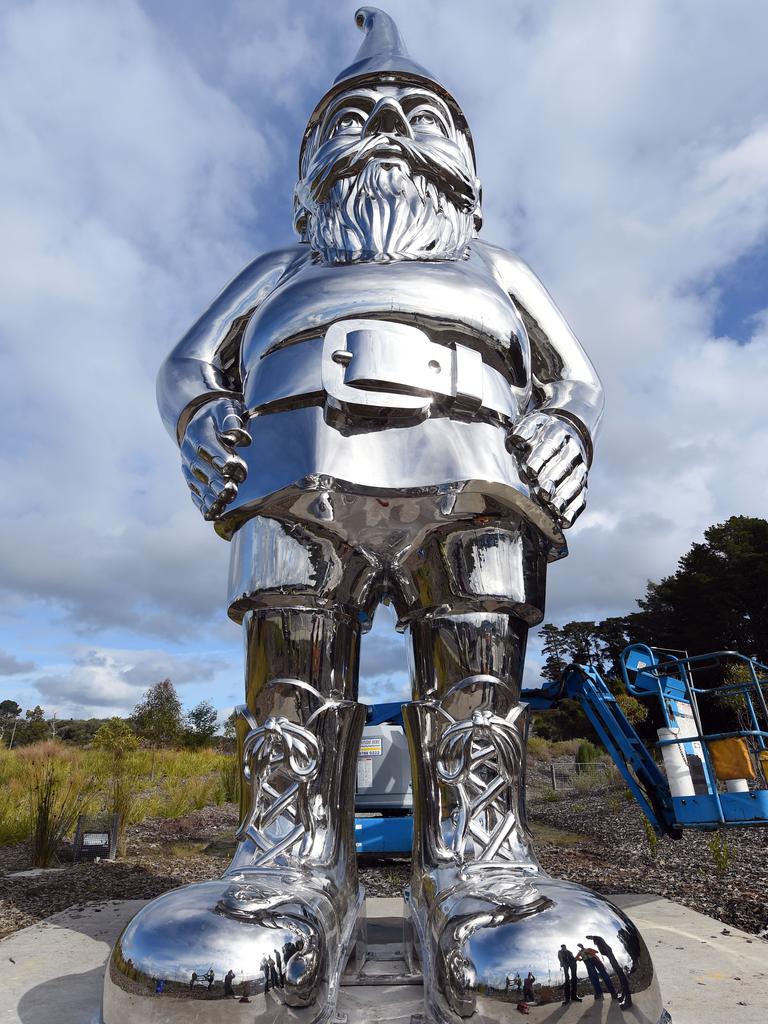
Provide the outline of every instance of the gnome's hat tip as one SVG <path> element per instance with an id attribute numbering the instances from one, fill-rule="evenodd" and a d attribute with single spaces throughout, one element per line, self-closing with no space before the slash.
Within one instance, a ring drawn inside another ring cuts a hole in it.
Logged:
<path id="1" fill-rule="evenodd" d="M 365 6 L 358 8 L 355 14 L 355 24 L 367 34 L 357 54 L 357 60 L 376 54 L 385 54 L 407 56 L 407 49 L 394 20 L 390 15 L 378 8 Z"/>
<path id="2" fill-rule="evenodd" d="M 394 20 L 390 15 L 378 8 L 365 6 L 358 9 L 355 14 L 355 23 L 365 34 L 353 63 L 336 77 L 334 84 L 356 77 L 377 72 L 389 72 L 409 75 L 424 79 L 431 80 L 433 76 L 424 68 L 410 58 L 406 46 Z"/>

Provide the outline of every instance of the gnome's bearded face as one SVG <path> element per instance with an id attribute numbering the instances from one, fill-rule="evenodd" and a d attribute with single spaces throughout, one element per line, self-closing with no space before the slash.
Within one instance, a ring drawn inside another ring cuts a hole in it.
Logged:
<path id="1" fill-rule="evenodd" d="M 369 82 L 337 94 L 307 135 L 302 153 L 300 177 L 295 190 L 296 230 L 326 262 L 337 263 L 369 260 L 412 259 L 460 259 L 480 223 L 480 192 L 469 138 L 455 123 L 450 107 L 439 95 L 425 86 Z"/>

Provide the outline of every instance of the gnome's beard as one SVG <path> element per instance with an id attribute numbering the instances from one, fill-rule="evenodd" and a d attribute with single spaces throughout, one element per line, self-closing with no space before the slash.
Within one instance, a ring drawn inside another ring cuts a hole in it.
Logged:
<path id="1" fill-rule="evenodd" d="M 473 213 L 463 211 L 425 175 L 412 172 L 407 162 L 400 158 L 372 158 L 356 175 L 339 178 L 329 189 L 324 202 L 315 204 L 307 224 L 307 233 L 310 244 L 328 262 L 335 263 L 368 260 L 461 258 L 472 236 L 473 228 Z"/>

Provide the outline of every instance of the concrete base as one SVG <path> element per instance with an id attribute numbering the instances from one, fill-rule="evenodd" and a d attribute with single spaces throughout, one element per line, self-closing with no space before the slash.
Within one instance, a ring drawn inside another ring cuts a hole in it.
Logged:
<path id="1" fill-rule="evenodd" d="M 656 896 L 629 896 L 610 897 L 635 920 L 651 949 L 663 993 L 674 1024 L 763 1024 L 768 1018 L 768 942 Z M 142 905 L 143 900 L 90 904 L 86 909 L 65 911 L 0 941 L 0 1024 L 97 1024 L 104 968 L 113 944 L 122 927 Z M 422 1009 L 422 990 L 419 984 L 388 985 L 382 976 L 402 972 L 401 900 L 368 900 L 369 945 L 378 947 L 379 956 L 367 963 L 360 978 L 348 978 L 341 990 L 339 1011 L 348 1015 L 349 1024 L 406 1021 Z"/>

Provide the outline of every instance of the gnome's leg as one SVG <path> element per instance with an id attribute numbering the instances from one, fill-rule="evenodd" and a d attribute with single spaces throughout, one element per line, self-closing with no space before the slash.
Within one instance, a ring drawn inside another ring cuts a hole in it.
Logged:
<path id="1" fill-rule="evenodd" d="M 333 1019 L 340 974 L 352 942 L 362 891 L 358 885 L 354 836 L 355 773 L 365 708 L 356 702 L 360 632 L 358 617 L 348 603 L 319 602 L 313 594 L 304 594 L 299 607 L 287 606 L 284 592 L 260 590 L 243 616 L 246 647 L 246 705 L 239 711 L 238 754 L 244 777 L 243 813 L 236 856 L 221 880 L 189 886 L 166 894 L 139 911 L 115 947 L 105 988 L 104 1024 L 141 1024 L 158 1014 L 167 1023 L 214 1020 L 215 1008 L 191 1005 L 189 979 L 194 971 L 213 970 L 209 999 L 226 999 L 225 978 L 235 972 L 227 988 L 239 996 L 262 994 L 250 1011 L 250 1022 L 325 1022 Z M 283 963 L 284 985 L 275 985 L 262 965 Z M 159 977 L 165 982 L 162 995 L 173 996 L 158 1011 L 156 989 Z M 141 995 L 153 1000 L 150 1013 Z"/>
<path id="2" fill-rule="evenodd" d="M 418 903 L 428 872 L 444 860 L 499 860 L 537 869 L 525 820 L 523 792 L 527 725 L 526 707 L 519 702 L 528 626 L 520 619 L 503 613 L 475 612 L 422 618 L 411 625 L 413 702 L 405 710 L 411 751 L 414 786 L 414 851 L 412 897 Z"/>
<path id="3" fill-rule="evenodd" d="M 286 608 L 249 611 L 244 618 L 246 657 L 246 703 L 238 730 L 238 747 L 247 777 L 242 796 L 243 823 L 238 837 L 242 841 L 229 872 L 276 862 L 293 862 L 317 871 L 334 884 L 342 914 L 358 899 L 356 852 L 354 840 L 354 798 L 356 766 L 365 708 L 355 702 L 358 683 L 360 624 L 349 612 Z M 286 828 L 300 837 L 288 844 Z"/>
<path id="4" fill-rule="evenodd" d="M 537 977 L 532 991 L 537 1005 L 563 1001 L 557 964 L 562 944 L 572 951 L 591 934 L 604 938 L 631 982 L 633 1011 L 643 1024 L 659 1024 L 662 1007 L 649 953 L 634 925 L 616 908 L 602 898 L 575 885 L 547 877 L 537 864 L 525 818 L 525 770 L 527 709 L 519 700 L 528 625 L 515 615 L 484 611 L 445 614 L 435 613 L 411 619 L 413 702 L 404 709 L 413 773 L 414 813 L 413 872 L 409 906 L 425 981 L 425 1018 L 440 1024 L 455 1024 L 474 1015 L 490 1024 L 510 1021 L 510 1001 L 504 978 L 529 970 Z M 592 1011 L 592 1000 L 570 1004 L 568 1021 L 577 1020 Z"/>

